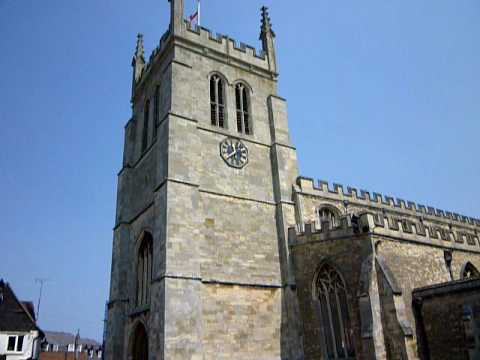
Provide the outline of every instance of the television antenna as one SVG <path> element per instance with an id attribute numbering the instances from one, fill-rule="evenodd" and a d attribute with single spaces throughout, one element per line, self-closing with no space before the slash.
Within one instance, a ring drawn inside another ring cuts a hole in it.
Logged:
<path id="1" fill-rule="evenodd" d="M 37 307 L 37 312 L 36 321 L 40 320 L 39 319 L 40 309 L 42 295 L 43 289 L 44 284 L 49 281 L 47 278 L 36 278 L 34 282 L 40 284 L 39 293 L 39 295 Z"/>

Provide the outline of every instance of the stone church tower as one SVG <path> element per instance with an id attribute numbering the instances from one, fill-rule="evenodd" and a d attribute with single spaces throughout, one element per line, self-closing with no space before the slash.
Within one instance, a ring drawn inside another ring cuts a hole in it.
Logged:
<path id="1" fill-rule="evenodd" d="M 108 313 L 106 356 L 107 360 L 244 359 L 268 360 L 301 358 L 302 344 L 296 325 L 297 308 L 288 270 L 287 230 L 295 221 L 292 187 L 298 175 L 296 153 L 289 136 L 286 103 L 277 93 L 278 72 L 275 51 L 275 37 L 266 8 L 262 9 L 261 52 L 224 36 L 215 36 L 207 29 L 191 26 L 184 19 L 184 0 L 171 0 L 171 25 L 147 63 L 144 56 L 143 39 L 140 34 L 133 62 L 132 119 L 126 124 L 123 167 L 119 174 L 116 222 L 114 231 L 110 298 Z"/>
<path id="2" fill-rule="evenodd" d="M 116 222 L 114 232 L 106 349 L 106 360 L 313 360 L 345 359 L 466 360 L 479 359 L 480 347 L 480 220 L 376 193 L 298 176 L 296 151 L 290 141 L 285 100 L 277 95 L 278 71 L 275 50 L 275 37 L 266 8 L 262 8 L 260 52 L 225 36 L 214 36 L 207 28 L 193 27 L 184 20 L 184 0 L 171 0 L 171 25 L 150 57 L 145 61 L 143 37 L 139 35 L 133 60 L 132 101 L 133 114 L 125 128 L 123 167 L 119 174 Z M 447 327 L 439 309 L 449 318 Z"/>

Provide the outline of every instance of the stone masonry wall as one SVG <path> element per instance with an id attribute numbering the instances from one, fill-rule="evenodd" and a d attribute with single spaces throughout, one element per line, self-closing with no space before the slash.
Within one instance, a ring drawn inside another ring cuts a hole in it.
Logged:
<path id="1" fill-rule="evenodd" d="M 322 241 L 315 234 L 305 243 L 291 245 L 291 252 L 295 274 L 297 294 L 299 300 L 304 332 L 304 344 L 305 360 L 325 360 L 323 351 L 321 326 L 317 305 L 318 301 L 314 299 L 313 291 L 315 275 L 321 265 L 326 262 L 332 265 L 342 276 L 346 284 L 350 317 L 352 326 L 356 354 L 360 359 L 367 353 L 367 349 L 363 349 L 363 343 L 361 333 L 362 326 L 360 316 L 359 302 L 357 297 L 360 292 L 362 267 L 363 262 L 372 254 L 371 240 L 367 237 L 357 236 L 350 232 L 346 232 Z"/>

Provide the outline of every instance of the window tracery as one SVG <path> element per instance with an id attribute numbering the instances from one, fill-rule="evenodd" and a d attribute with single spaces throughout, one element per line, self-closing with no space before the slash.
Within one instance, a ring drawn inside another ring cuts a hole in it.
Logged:
<path id="1" fill-rule="evenodd" d="M 216 126 L 223 128 L 225 127 L 225 82 L 219 75 L 213 74 L 210 79 L 210 92 L 211 114 L 211 125 Z"/>
<path id="2" fill-rule="evenodd" d="M 352 340 L 353 336 L 353 331 L 351 327 L 348 308 L 346 285 L 340 275 L 332 266 L 325 264 L 320 270 L 316 279 L 316 292 L 320 306 L 320 317 L 324 333 L 326 352 L 329 359 L 348 359 L 354 357 L 355 353 Z"/>
<path id="3" fill-rule="evenodd" d="M 330 228 L 333 228 L 338 226 L 338 214 L 328 207 L 323 207 L 318 210 L 318 216 L 320 227 L 321 229 L 325 222 L 328 222 Z"/>
<path id="4" fill-rule="evenodd" d="M 137 258 L 137 275 L 136 298 L 136 305 L 139 306 L 143 305 L 148 304 L 150 296 L 150 285 L 152 277 L 152 254 L 153 244 L 152 237 L 149 233 L 145 233 L 138 251 Z"/>
<path id="5" fill-rule="evenodd" d="M 251 135 L 250 114 L 250 99 L 248 89 L 244 84 L 239 83 L 235 86 L 236 102 L 237 124 L 237 129 L 239 133 L 243 133 L 247 135 Z"/>

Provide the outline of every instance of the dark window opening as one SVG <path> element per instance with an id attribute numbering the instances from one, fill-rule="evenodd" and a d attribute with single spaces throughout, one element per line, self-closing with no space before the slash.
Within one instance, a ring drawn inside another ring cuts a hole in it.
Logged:
<path id="1" fill-rule="evenodd" d="M 24 336 L 20 336 L 18 337 L 17 346 L 17 351 L 20 352 L 22 351 L 24 339 Z"/>
<path id="2" fill-rule="evenodd" d="M 154 114 L 153 133 L 154 140 L 157 136 L 157 128 L 159 124 L 160 120 L 159 118 L 160 116 L 159 110 L 160 112 L 160 86 L 157 85 L 155 89 L 154 104 Z"/>
<path id="3" fill-rule="evenodd" d="M 150 233 L 144 233 L 142 241 L 140 247 L 138 251 L 137 260 L 137 281 L 136 302 L 137 306 L 148 304 L 150 296 L 150 285 L 152 277 L 152 269 L 153 261 L 152 255 L 153 241 L 152 237 Z"/>
<path id="4" fill-rule="evenodd" d="M 211 115 L 211 125 L 223 128 L 225 127 L 225 85 L 223 80 L 217 75 L 213 75 L 210 80 L 210 93 Z"/>
<path id="5" fill-rule="evenodd" d="M 13 351 L 15 350 L 15 346 L 16 338 L 15 336 L 11 336 L 8 338 L 7 351 Z"/>
<path id="6" fill-rule="evenodd" d="M 319 209 L 318 214 L 320 227 L 321 229 L 324 223 L 328 223 L 328 225 L 330 229 L 334 228 L 338 226 L 338 217 L 336 213 L 332 210 L 328 208 L 323 208 Z"/>
<path id="7" fill-rule="evenodd" d="M 149 127 L 150 107 L 150 102 L 151 101 L 147 100 L 144 110 L 144 121 L 143 125 L 142 142 L 142 153 L 147 149 L 148 145 L 148 133 Z"/>
<path id="8" fill-rule="evenodd" d="M 249 111 L 250 107 L 250 101 L 247 87 L 240 83 L 235 86 L 236 102 L 237 124 L 237 128 L 238 132 L 247 134 L 247 135 L 251 134 L 250 117 Z"/>

